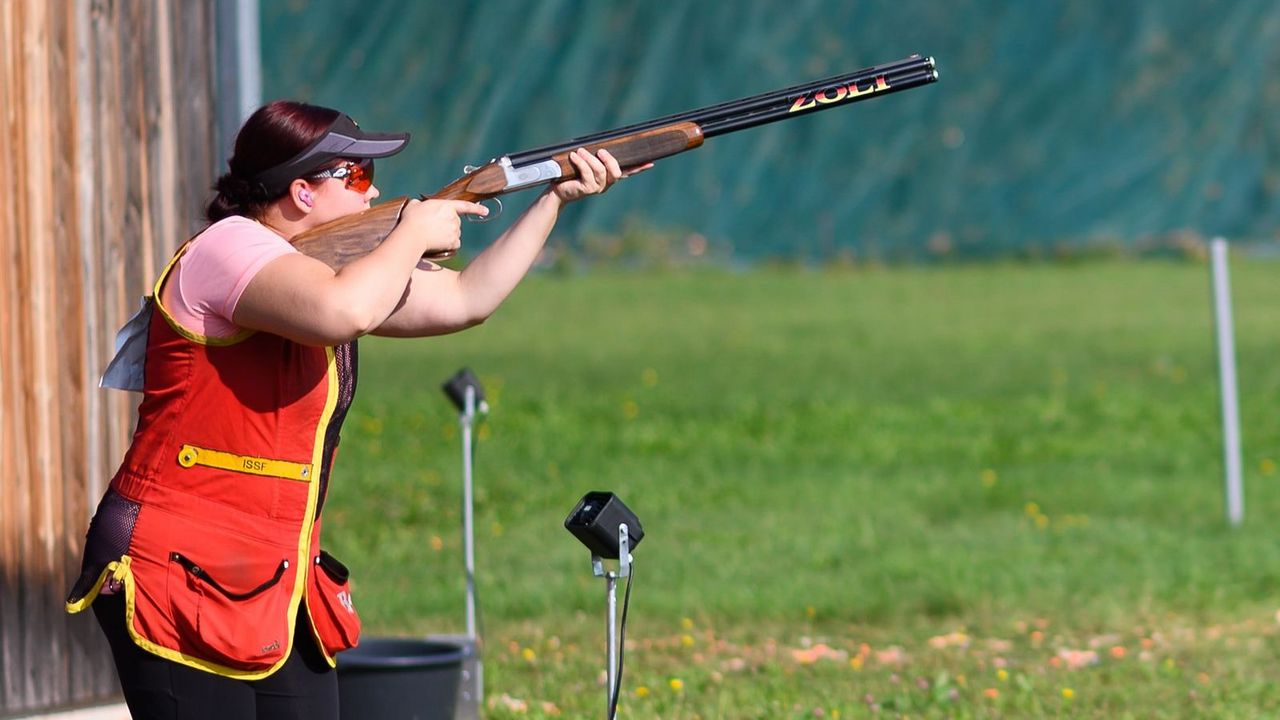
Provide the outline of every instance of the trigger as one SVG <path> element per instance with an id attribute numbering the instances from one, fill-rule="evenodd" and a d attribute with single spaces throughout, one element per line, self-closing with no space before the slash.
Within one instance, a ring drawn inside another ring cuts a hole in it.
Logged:
<path id="1" fill-rule="evenodd" d="M 490 213 L 482 218 L 471 215 L 466 216 L 468 221 L 476 223 L 486 223 L 495 219 L 501 215 L 503 211 L 503 205 L 499 197 L 494 197 L 482 201 L 478 201 L 480 204 L 490 208 Z M 496 208 L 487 204 L 491 200 L 496 206 Z"/>

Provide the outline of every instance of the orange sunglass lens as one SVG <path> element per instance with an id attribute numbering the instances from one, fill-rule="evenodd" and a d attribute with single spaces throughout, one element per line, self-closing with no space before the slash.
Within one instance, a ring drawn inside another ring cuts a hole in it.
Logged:
<path id="1" fill-rule="evenodd" d="M 346 187 L 361 193 L 368 191 L 373 182 L 373 166 L 371 161 L 367 165 L 361 164 L 354 164 L 349 167 L 348 173 L 345 179 Z"/>

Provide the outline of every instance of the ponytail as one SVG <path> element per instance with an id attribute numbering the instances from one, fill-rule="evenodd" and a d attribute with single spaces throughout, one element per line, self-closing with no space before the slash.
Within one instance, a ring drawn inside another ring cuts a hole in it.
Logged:
<path id="1" fill-rule="evenodd" d="M 219 177 L 213 188 L 217 194 L 207 207 L 205 213 L 208 222 L 215 223 L 230 216 L 237 215 L 254 218 L 258 218 L 268 204 L 277 198 L 264 198 L 250 182 L 237 176 L 234 172 L 229 172 Z"/>

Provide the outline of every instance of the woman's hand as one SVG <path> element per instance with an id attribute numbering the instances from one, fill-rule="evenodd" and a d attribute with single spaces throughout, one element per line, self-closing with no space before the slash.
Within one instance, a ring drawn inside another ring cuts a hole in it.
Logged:
<path id="1" fill-rule="evenodd" d="M 625 170 L 621 169 L 616 159 L 607 150 L 601 149 L 594 156 L 582 147 L 569 153 L 570 161 L 578 171 L 578 177 L 556 183 L 552 187 L 552 192 L 564 203 L 570 203 L 586 196 L 605 192 L 619 179 L 633 175 L 653 167 L 652 163 Z"/>
<path id="2" fill-rule="evenodd" d="M 461 215 L 487 216 L 489 210 L 485 206 L 471 202 L 459 200 L 429 200 L 410 200 L 406 205 L 401 216 L 400 226 L 405 227 L 415 236 L 423 240 L 423 254 L 440 254 L 459 250 L 461 242 Z"/>

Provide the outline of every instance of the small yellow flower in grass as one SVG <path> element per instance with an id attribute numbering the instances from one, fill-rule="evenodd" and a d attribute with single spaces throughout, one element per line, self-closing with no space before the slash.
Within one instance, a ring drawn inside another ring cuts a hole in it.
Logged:
<path id="1" fill-rule="evenodd" d="M 988 488 L 992 487 L 997 483 L 998 477 L 996 471 L 990 468 L 984 468 L 980 474 L 980 479 L 982 486 Z"/>
<path id="2" fill-rule="evenodd" d="M 646 368 L 642 373 L 641 378 L 644 385 L 648 387 L 653 387 L 657 385 L 659 380 L 658 374 L 656 370 L 652 368 Z"/>
<path id="3" fill-rule="evenodd" d="M 639 413 L 639 408 L 637 403 L 630 399 L 628 399 L 623 402 L 622 409 L 623 415 L 628 419 L 635 419 Z"/>
<path id="4" fill-rule="evenodd" d="M 536 652 L 532 648 L 526 647 L 521 650 L 521 655 L 524 660 L 528 662 L 532 662 L 536 660 Z"/>
<path id="5" fill-rule="evenodd" d="M 648 687 L 644 686 L 638 686 L 634 691 L 636 696 L 640 698 L 644 698 L 650 696 L 650 691 Z"/>
<path id="6" fill-rule="evenodd" d="M 1009 677 L 1009 673 L 1005 669 L 1001 669 L 997 671 L 997 679 L 1002 682 L 1007 682 Z"/>
<path id="7" fill-rule="evenodd" d="M 1041 511 L 1037 502 L 1027 502 L 1024 506 L 1024 510 L 1027 515 L 1033 517 L 1040 515 Z"/>
<path id="8" fill-rule="evenodd" d="M 686 648 L 693 647 L 695 643 L 695 639 L 690 634 L 685 634 L 681 636 L 681 642 L 682 646 Z"/>
<path id="9" fill-rule="evenodd" d="M 1047 528 L 1050 524 L 1050 520 L 1048 516 L 1042 515 L 1037 515 L 1034 520 L 1037 528 L 1042 530 Z"/>
<path id="10" fill-rule="evenodd" d="M 442 538 L 438 536 L 434 535 L 430 538 L 430 545 L 433 551 L 441 551 L 444 546 L 444 542 Z"/>
<path id="11" fill-rule="evenodd" d="M 675 692 L 680 692 L 683 688 L 683 681 L 677 678 L 672 678 L 669 682 L 670 688 Z"/>
<path id="12" fill-rule="evenodd" d="M 691 630 L 696 626 L 693 620 L 687 617 L 681 619 L 681 628 L 687 631 Z"/>
<path id="13" fill-rule="evenodd" d="M 1074 691 L 1070 688 L 1063 688 L 1061 692 L 1063 698 L 1067 700 L 1071 700 L 1074 696 Z"/>
<path id="14" fill-rule="evenodd" d="M 864 665 L 864 657 L 861 655 L 856 655 L 849 659 L 849 664 L 852 669 L 860 672 Z"/>
<path id="15" fill-rule="evenodd" d="M 1277 463 L 1272 458 L 1263 458 L 1260 463 L 1260 473 L 1267 476 L 1275 474 L 1277 467 Z"/>
<path id="16" fill-rule="evenodd" d="M 806 616 L 811 619 L 816 616 L 816 608 L 812 606 L 807 606 L 805 610 Z"/>
<path id="17" fill-rule="evenodd" d="M 496 699 L 496 704 L 504 709 L 517 714 L 525 714 L 528 710 L 528 703 L 522 699 L 516 698 L 504 693 Z"/>

